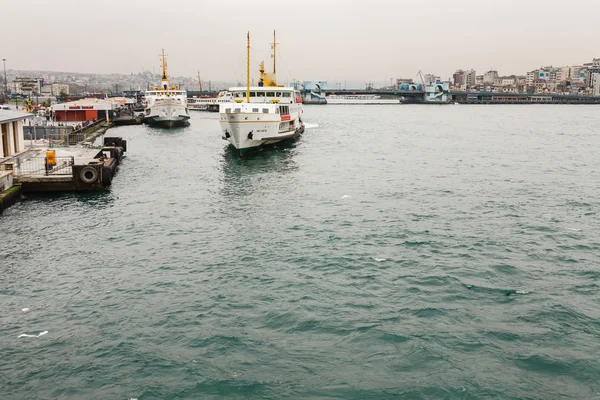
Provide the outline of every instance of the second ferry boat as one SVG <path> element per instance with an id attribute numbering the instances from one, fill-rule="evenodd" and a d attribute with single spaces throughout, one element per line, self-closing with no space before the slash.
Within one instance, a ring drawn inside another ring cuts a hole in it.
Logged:
<path id="1" fill-rule="evenodd" d="M 146 102 L 144 119 L 149 125 L 169 128 L 189 125 L 189 121 L 190 117 L 187 104 L 187 92 L 184 90 L 180 90 L 178 86 L 174 86 L 170 87 L 167 77 L 167 66 L 165 58 L 164 49 L 162 52 L 162 74 L 161 87 L 151 87 L 145 93 L 145 102 Z"/>
<path id="2" fill-rule="evenodd" d="M 187 102 L 189 110 L 203 111 L 218 112 L 220 103 L 229 103 L 235 101 L 231 93 L 227 91 L 221 91 L 217 97 L 193 97 L 188 99 Z"/>
<path id="3" fill-rule="evenodd" d="M 264 62 L 261 63 L 259 84 L 255 87 L 250 87 L 250 35 L 248 32 L 247 41 L 247 87 L 234 87 L 229 89 L 233 97 L 234 102 L 221 103 L 219 107 L 220 123 L 224 140 L 228 141 L 238 150 L 240 157 L 250 151 L 258 149 L 264 146 L 299 137 L 304 131 L 302 99 L 301 93 L 293 87 L 285 87 L 276 83 L 276 39 L 273 43 L 273 73 L 269 74 L 265 73 Z"/>

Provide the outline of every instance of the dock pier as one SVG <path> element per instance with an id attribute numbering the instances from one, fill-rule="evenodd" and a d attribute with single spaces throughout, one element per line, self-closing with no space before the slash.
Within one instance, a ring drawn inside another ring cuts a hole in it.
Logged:
<path id="1" fill-rule="evenodd" d="M 126 141 L 120 137 L 104 137 L 104 147 L 98 148 L 60 148 L 52 149 L 44 148 L 31 150 L 17 158 L 10 166 L 14 172 L 13 181 L 15 185 L 20 185 L 22 193 L 29 193 L 59 191 L 95 190 L 105 188 L 111 185 L 114 176 L 126 150 Z"/>

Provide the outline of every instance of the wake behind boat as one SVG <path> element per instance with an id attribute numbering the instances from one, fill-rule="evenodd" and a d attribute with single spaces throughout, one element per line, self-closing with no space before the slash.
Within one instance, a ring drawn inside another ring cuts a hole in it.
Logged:
<path id="1" fill-rule="evenodd" d="M 258 149 L 262 147 L 299 137 L 304 131 L 302 97 L 299 91 L 292 87 L 285 87 L 276 83 L 276 39 L 273 44 L 274 61 L 272 74 L 265 74 L 264 62 L 261 63 L 259 86 L 250 87 L 250 37 L 248 32 L 247 59 L 247 86 L 230 88 L 235 101 L 220 104 L 220 122 L 223 134 L 222 138 L 228 141 L 238 150 L 240 157 L 249 151 Z"/>
<path id="2" fill-rule="evenodd" d="M 169 87 L 167 76 L 167 66 L 165 58 L 164 49 L 162 52 L 162 76 L 161 87 L 151 87 L 145 93 L 146 104 L 145 111 L 145 122 L 152 126 L 158 126 L 168 128 L 189 125 L 189 114 L 187 104 L 187 92 L 184 90 L 180 90 L 178 86 Z"/>

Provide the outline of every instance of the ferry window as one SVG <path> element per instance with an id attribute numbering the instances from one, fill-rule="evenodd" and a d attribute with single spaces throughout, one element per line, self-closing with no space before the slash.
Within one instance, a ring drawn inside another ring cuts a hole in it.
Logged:
<path id="1" fill-rule="evenodd" d="M 231 113 L 231 108 L 226 108 L 226 113 Z"/>
<path id="2" fill-rule="evenodd" d="M 263 113 L 268 113 L 269 111 L 269 109 L 268 108 L 264 108 L 262 109 Z"/>
<path id="3" fill-rule="evenodd" d="M 257 97 L 265 97 L 265 92 L 257 92 Z"/>
<path id="4" fill-rule="evenodd" d="M 268 97 L 275 97 L 275 93 L 273 92 L 267 92 L 266 95 Z"/>
<path id="5" fill-rule="evenodd" d="M 253 107 L 252 112 L 257 113 L 259 112 L 259 108 L 254 108 Z"/>
<path id="6" fill-rule="evenodd" d="M 277 114 L 279 114 L 279 109 L 276 109 L 275 112 Z"/>
<path id="7" fill-rule="evenodd" d="M 256 97 L 256 92 L 251 92 L 250 95 L 250 97 Z"/>
<path id="8" fill-rule="evenodd" d="M 281 97 L 281 92 L 276 92 L 276 97 Z"/>
<path id="9" fill-rule="evenodd" d="M 291 93 L 289 92 L 283 92 L 282 95 L 282 97 L 291 97 Z"/>
<path id="10" fill-rule="evenodd" d="M 235 107 L 234 112 L 238 113 L 241 112 L 241 108 L 236 108 Z"/>

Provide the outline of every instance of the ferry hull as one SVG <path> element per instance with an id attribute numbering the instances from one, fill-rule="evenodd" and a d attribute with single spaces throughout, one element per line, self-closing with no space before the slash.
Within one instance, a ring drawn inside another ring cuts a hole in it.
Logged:
<path id="1" fill-rule="evenodd" d="M 162 117 L 147 117 L 145 120 L 148 125 L 157 127 L 168 128 L 181 127 L 189 125 L 189 117 L 185 118 L 181 117 L 172 118 Z"/>
<path id="2" fill-rule="evenodd" d="M 221 123 L 222 128 L 224 133 L 222 138 L 230 143 L 237 151 L 241 158 L 248 154 L 267 147 L 280 143 L 297 139 L 304 131 L 304 125 L 301 125 L 296 129 L 284 132 L 278 132 L 279 121 L 266 124 L 265 123 L 255 124 L 251 123 L 245 124 L 237 124 Z"/>
<path id="3" fill-rule="evenodd" d="M 147 109 L 145 119 L 146 123 L 152 126 L 157 126 L 167 128 L 189 125 L 189 121 L 190 117 L 185 107 L 178 104 L 161 104 Z"/>

